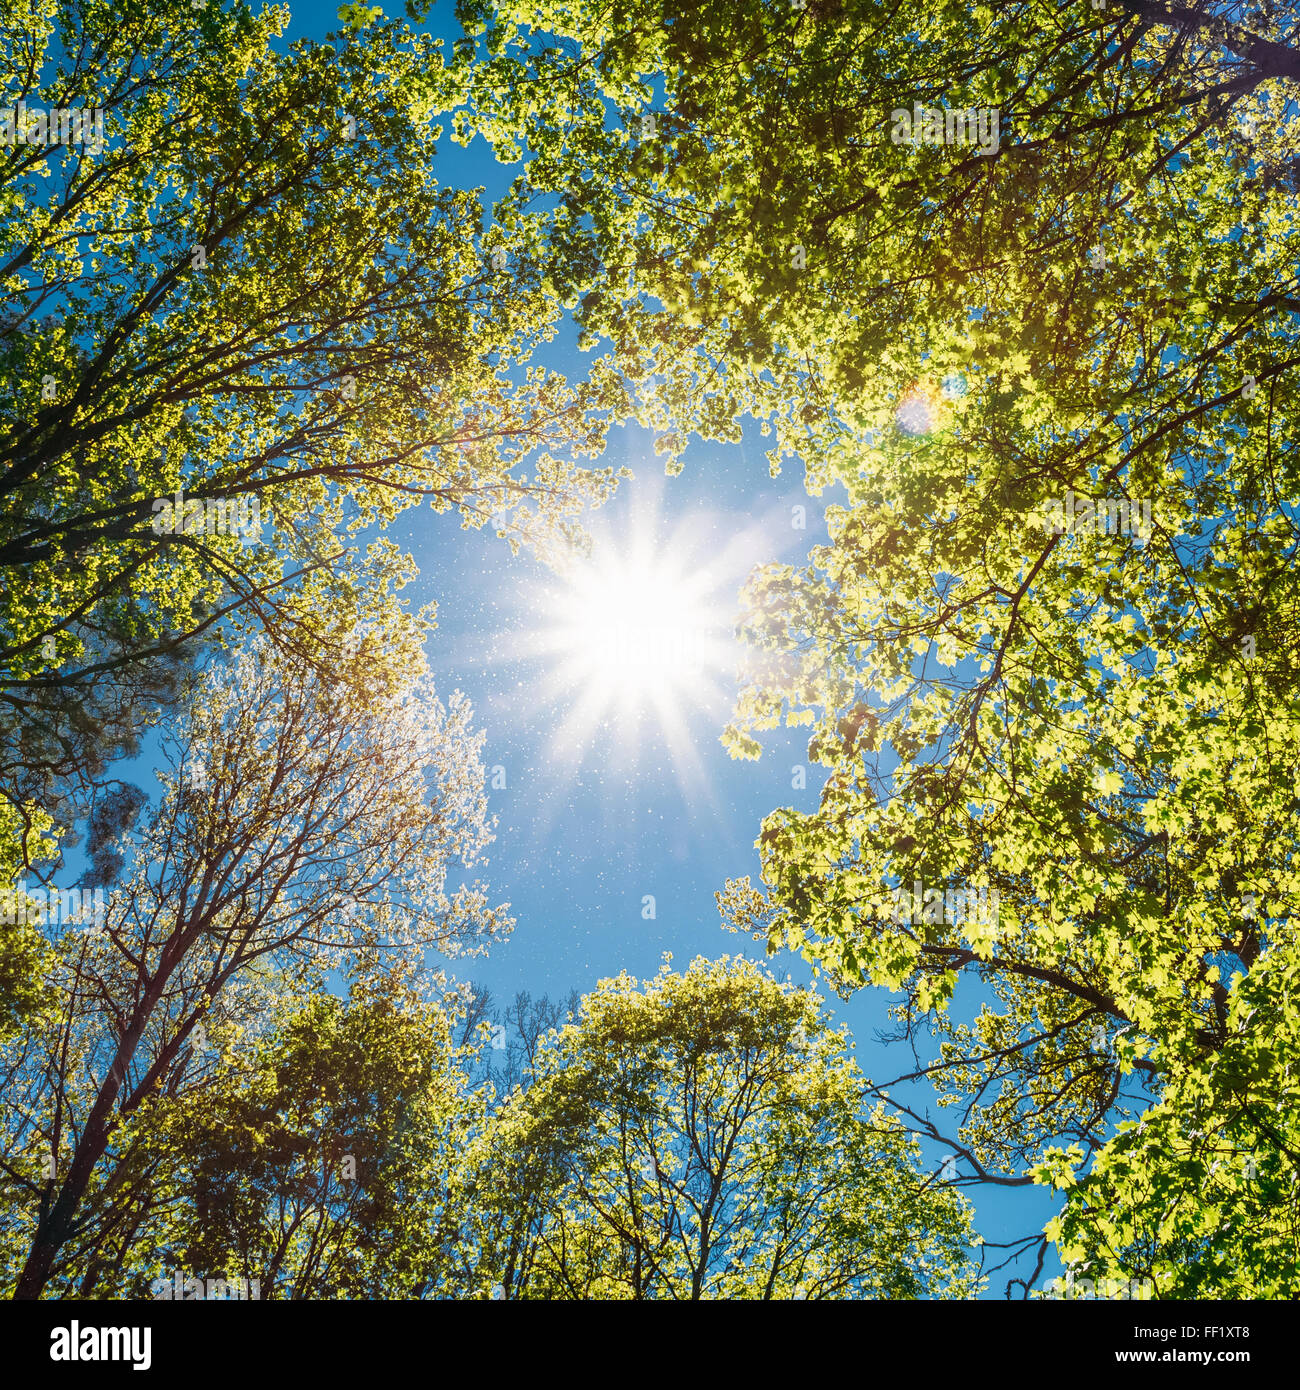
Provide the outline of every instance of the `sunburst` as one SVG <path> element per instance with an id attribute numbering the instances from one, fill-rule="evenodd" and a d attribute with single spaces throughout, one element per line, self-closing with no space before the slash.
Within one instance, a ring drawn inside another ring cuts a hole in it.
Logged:
<path id="1" fill-rule="evenodd" d="M 762 550 L 761 537 L 746 529 L 720 546 L 701 517 L 664 535 L 653 502 L 636 513 L 622 532 L 594 526 L 590 554 L 551 559 L 556 581 L 545 588 L 527 654 L 544 665 L 540 695 L 562 709 L 549 750 L 554 759 L 580 760 L 599 743 L 625 759 L 651 743 L 668 751 L 679 784 L 687 788 L 699 770 L 696 734 L 700 715 L 724 719 L 741 651 L 732 631 L 739 584 Z"/>

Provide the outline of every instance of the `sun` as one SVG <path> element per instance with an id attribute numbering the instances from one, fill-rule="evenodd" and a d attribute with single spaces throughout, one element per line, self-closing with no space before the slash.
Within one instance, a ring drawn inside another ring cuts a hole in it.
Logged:
<path id="1" fill-rule="evenodd" d="M 557 597 L 551 639 L 567 668 L 568 682 L 586 689 L 602 705 L 654 705 L 688 696 L 708 670 L 712 632 L 709 609 L 711 576 L 706 573 L 681 574 L 662 564 L 627 562 L 609 555 L 577 569 Z"/>
<path id="2" fill-rule="evenodd" d="M 663 540 L 654 519 L 641 515 L 622 535 L 607 531 L 594 533 L 590 553 L 553 565 L 556 581 L 544 591 L 529 647 L 544 671 L 539 693 L 561 709 L 550 748 L 555 756 L 580 755 L 597 742 L 613 741 L 626 754 L 655 741 L 669 752 L 680 778 L 698 762 L 691 729 L 695 715 L 707 710 L 716 718 L 726 710 L 740 652 L 733 633 L 736 587 L 744 567 L 733 546 L 682 528 Z"/>

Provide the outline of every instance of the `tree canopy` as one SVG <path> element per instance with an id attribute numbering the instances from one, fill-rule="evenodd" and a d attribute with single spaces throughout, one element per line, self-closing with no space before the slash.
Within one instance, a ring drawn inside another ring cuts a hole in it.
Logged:
<path id="1" fill-rule="evenodd" d="M 777 1299 L 962 1297 L 979 1286 L 967 1202 L 922 1169 L 915 1141 L 888 1115 L 861 1107 L 862 1078 L 846 1052 L 846 1038 L 826 1024 L 815 996 L 780 984 L 749 961 L 725 958 L 710 962 L 698 957 L 682 975 L 665 967 L 643 985 L 625 974 L 603 982 L 584 1000 L 581 1017 L 544 1041 L 524 1086 L 510 1094 L 466 1153 L 461 1191 L 473 1218 L 459 1238 L 466 1267 L 457 1287 L 508 1299 Z"/>
<path id="2" fill-rule="evenodd" d="M 501 240 L 475 191 L 441 186 L 435 174 L 436 117 L 461 98 L 461 63 L 397 22 L 278 49 L 288 11 L 166 3 L 22 3 L 0 17 L 18 72 L 9 94 L 35 110 L 94 110 L 104 129 L 103 148 L 13 141 L 0 148 L 0 313 L 5 394 L 0 399 L 0 697 L 5 797 L 18 807 L 72 794 L 75 817 L 105 760 L 133 750 L 138 729 L 175 697 L 175 658 L 261 631 L 308 657 L 325 659 L 323 614 L 360 616 L 370 594 L 401 587 L 412 566 L 381 532 L 403 508 L 418 502 L 536 541 L 609 493 L 615 470 L 581 468 L 575 460 L 600 448 L 607 411 L 620 395 L 607 373 L 573 385 L 529 359 L 554 333 L 559 313 L 530 261 L 493 255 Z"/>
<path id="3" fill-rule="evenodd" d="M 1010 1183 L 1051 1172 L 1069 1187 L 1063 1252 L 1154 1281 L 1161 1297 L 1293 1286 L 1297 1262 L 1291 1189 L 1254 1173 L 1294 1172 L 1295 1085 L 1273 1054 L 1279 1021 L 1248 998 L 1284 999 L 1296 959 L 1289 904 L 1295 891 L 1297 446 L 1284 425 L 1296 402 L 1297 52 L 1274 6 L 1235 6 L 1231 22 L 1201 6 L 887 6 L 853 4 L 483 7 L 495 139 L 525 160 L 513 196 L 540 242 L 573 245 L 578 321 L 637 384 L 640 416 L 660 429 L 670 468 L 690 434 L 735 439 L 746 416 L 774 435 L 771 463 L 800 458 L 812 493 L 836 491 L 826 513 L 831 538 L 800 566 L 768 566 L 750 579 L 741 626 L 756 655 L 726 740 L 738 756 L 755 757 L 777 723 L 810 727 L 809 755 L 830 769 L 818 811 L 774 810 L 761 831 L 764 891 L 738 881 L 721 898 L 727 918 L 775 947 L 799 948 L 847 992 L 869 982 L 899 990 L 903 1035 L 937 1034 L 937 1056 L 921 1070 L 957 1109 L 959 1150 L 980 1177 Z M 1000 917 L 895 914 L 878 906 L 911 885 L 999 895 Z M 1245 1211 L 1267 1233 L 1244 1275 L 1227 1232 Z M 975 1023 L 952 1023 L 946 1005 L 963 978 L 981 1003 Z M 946 116 L 984 112 L 981 142 Z M 1214 1166 L 1224 1196 L 1202 1198 L 1203 1165 Z"/>
<path id="4" fill-rule="evenodd" d="M 416 962 L 429 947 L 447 956 L 481 951 L 510 927 L 505 905 L 493 906 L 479 881 L 460 881 L 491 839 L 479 745 L 464 698 L 442 703 L 433 692 L 414 626 L 368 639 L 333 682 L 261 644 L 196 682 L 168 733 L 165 795 L 130 845 L 132 862 L 103 915 L 54 931 L 60 949 L 45 982 L 56 998 L 5 1059 L 5 1145 L 7 1253 L 14 1261 L 18 1296 L 38 1296 L 54 1279 L 87 1277 L 77 1262 L 86 1228 L 103 1239 L 85 1209 L 115 1196 L 131 1161 L 135 1117 L 161 1097 L 172 1101 L 208 1088 L 224 1063 L 205 1035 L 214 1009 L 235 1029 L 252 1027 L 283 991 L 293 1000 L 375 952 L 396 952 Z"/>
<path id="5" fill-rule="evenodd" d="M 172 1 L 0 0 L 12 96 L 43 119 L 0 151 L 0 894 L 35 900 L 84 828 L 89 884 L 110 890 L 106 920 L 89 931 L 23 905 L 0 922 L 3 1282 L 19 1296 L 141 1293 L 165 1260 L 263 1284 L 266 1297 L 742 1298 L 967 1297 L 984 1287 L 967 1202 L 922 1165 L 920 1139 L 944 1142 L 977 1182 L 1054 1189 L 1060 1210 L 1022 1249 L 1081 1271 L 1168 1298 L 1287 1297 L 1300 1283 L 1300 955 L 1291 906 L 1300 887 L 1300 455 L 1294 433 L 1300 362 L 1300 53 L 1294 16 L 1270 0 L 980 5 L 849 0 L 460 0 L 464 37 L 449 46 L 368 6 L 344 6 L 339 35 L 285 45 L 286 11 Z M 825 503 L 826 538 L 799 564 L 762 564 L 745 585 L 738 629 L 750 652 L 723 744 L 756 759 L 772 729 L 801 726 L 826 777 L 817 807 L 773 807 L 756 840 L 760 870 L 718 893 L 723 925 L 803 955 L 833 990 L 888 989 L 907 1082 L 934 1088 L 935 1108 L 861 1076 L 815 994 L 783 987 L 743 958 L 604 980 L 581 1003 L 520 995 L 504 1014 L 425 957 L 482 952 L 511 922 L 471 871 L 494 833 L 469 702 L 439 695 L 424 645 L 437 617 L 400 599 L 415 566 L 388 533 L 414 503 L 521 544 L 573 547 L 622 474 L 600 460 L 611 421 L 651 427 L 670 474 L 693 439 L 737 442 L 753 424 Z M 439 182 L 443 134 L 518 166 L 502 199 Z M 158 802 L 114 774 L 155 723 L 162 766 Z M 571 324 L 593 359 L 585 375 L 554 368 L 556 335 Z M 53 141 L 54 111 L 92 113 L 95 139 Z M 497 1067 L 483 1033 L 515 1032 Z"/>

